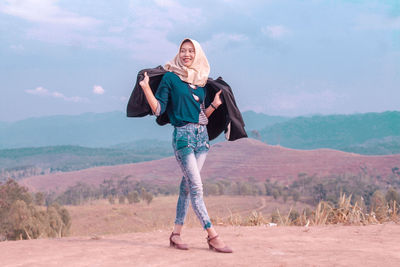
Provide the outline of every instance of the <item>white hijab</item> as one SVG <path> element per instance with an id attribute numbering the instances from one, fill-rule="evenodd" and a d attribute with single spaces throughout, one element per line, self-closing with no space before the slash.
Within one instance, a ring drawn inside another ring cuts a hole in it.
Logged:
<path id="1" fill-rule="evenodd" d="M 202 87 L 204 87 L 207 82 L 208 77 L 210 72 L 210 67 L 207 59 L 199 43 L 193 39 L 186 38 L 182 42 L 179 48 L 178 54 L 170 61 L 165 64 L 164 69 L 173 72 L 179 76 L 182 81 Z M 188 67 L 184 66 L 180 59 L 179 54 L 182 44 L 187 40 L 191 41 L 195 49 L 195 56 L 192 64 Z"/>

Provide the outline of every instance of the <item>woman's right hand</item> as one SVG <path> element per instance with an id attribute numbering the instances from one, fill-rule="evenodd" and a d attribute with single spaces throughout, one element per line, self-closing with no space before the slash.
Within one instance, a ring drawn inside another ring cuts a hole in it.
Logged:
<path id="1" fill-rule="evenodd" d="M 143 88 L 141 89 L 145 89 L 145 87 L 150 87 L 149 84 L 149 75 L 148 77 L 147 72 L 144 73 L 144 78 L 143 80 L 139 82 L 139 85 Z"/>
<path id="2" fill-rule="evenodd" d="M 149 82 L 149 77 L 147 73 L 145 71 L 143 80 L 139 82 L 140 87 L 141 86 L 148 103 L 154 115 L 156 112 L 158 104 L 158 100 L 155 97 L 150 87 Z"/>

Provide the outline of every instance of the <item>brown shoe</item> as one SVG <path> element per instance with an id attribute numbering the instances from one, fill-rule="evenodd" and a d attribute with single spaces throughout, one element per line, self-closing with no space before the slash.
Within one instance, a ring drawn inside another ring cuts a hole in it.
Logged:
<path id="1" fill-rule="evenodd" d="M 180 236 L 180 233 L 176 233 L 172 232 L 169 239 L 170 241 L 170 247 L 173 247 L 177 249 L 183 250 L 187 250 L 189 249 L 187 244 L 179 244 L 175 243 L 172 239 L 172 237 L 176 235 L 176 236 Z"/>
<path id="2" fill-rule="evenodd" d="M 212 250 L 213 250 L 217 252 L 224 253 L 232 253 L 233 251 L 232 249 L 227 246 L 226 246 L 222 248 L 217 248 L 213 246 L 210 242 L 211 241 L 219 237 L 218 236 L 217 234 L 216 236 L 212 237 L 213 238 L 207 237 L 207 242 L 209 246 L 209 249 Z"/>

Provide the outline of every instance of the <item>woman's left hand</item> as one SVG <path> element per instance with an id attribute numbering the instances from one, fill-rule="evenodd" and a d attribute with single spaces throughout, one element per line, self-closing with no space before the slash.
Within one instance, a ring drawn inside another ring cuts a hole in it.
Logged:
<path id="1" fill-rule="evenodd" d="M 220 95 L 222 92 L 222 90 L 219 90 L 216 94 L 212 103 L 217 109 L 222 103 Z"/>

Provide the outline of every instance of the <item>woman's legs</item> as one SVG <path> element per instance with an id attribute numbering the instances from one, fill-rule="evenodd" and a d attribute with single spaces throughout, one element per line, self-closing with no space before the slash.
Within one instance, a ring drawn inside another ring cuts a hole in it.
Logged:
<path id="1" fill-rule="evenodd" d="M 189 184 L 186 179 L 184 175 L 181 180 L 179 196 L 177 204 L 176 215 L 175 225 L 174 226 L 173 233 L 177 233 L 180 234 L 182 229 L 187 212 L 189 204 L 189 190 L 190 192 Z M 197 168 L 198 168 L 200 173 L 206 157 L 206 153 L 196 153 L 195 155 L 197 164 Z M 177 235 L 176 235 L 172 237 L 173 241 L 178 244 L 183 244 L 181 237 Z"/>
<path id="2" fill-rule="evenodd" d="M 202 151 L 198 153 L 189 153 L 194 155 L 196 160 L 196 164 L 185 164 L 186 162 L 193 161 L 193 157 L 191 155 L 188 160 L 183 162 L 178 161 L 181 165 L 185 165 L 186 167 L 184 171 L 185 175 L 182 179 L 180 187 L 180 192 L 177 205 L 177 215 L 173 232 L 180 234 L 189 205 L 189 194 L 191 199 L 193 208 L 202 225 L 206 230 L 210 239 L 218 234 L 215 229 L 211 224 L 203 199 L 203 195 L 202 184 L 200 175 L 200 171 L 204 164 L 207 153 L 207 151 Z M 219 238 L 215 238 L 210 243 L 217 248 L 223 248 L 227 245 Z M 183 243 L 180 236 L 174 236 L 173 241 L 179 244 Z M 186 179 L 186 177 L 190 177 L 193 179 Z M 190 167 L 186 166 L 190 165 Z"/>
<path id="3" fill-rule="evenodd" d="M 200 221 L 204 221 L 209 222 L 208 214 L 205 208 L 204 202 L 202 197 L 203 193 L 201 179 L 200 175 L 200 171 L 204 163 L 206 157 L 207 151 L 203 151 L 200 153 L 196 153 L 192 152 L 191 155 L 186 155 L 185 157 L 186 159 L 182 162 L 179 157 L 178 161 L 182 168 L 184 173 L 188 174 L 189 179 L 183 176 L 180 186 L 180 191 L 178 200 L 177 205 L 176 216 L 174 232 L 179 234 L 183 224 L 186 216 L 189 204 L 189 194 L 191 199 L 193 208 Z M 195 158 L 195 162 L 193 159 L 193 154 Z"/>
<path id="4" fill-rule="evenodd" d="M 207 231 L 210 238 L 215 237 L 217 234 L 211 223 L 203 198 L 203 186 L 200 174 L 200 172 L 204 164 L 209 147 L 208 136 L 207 131 L 205 126 L 197 127 L 199 126 L 188 125 L 187 129 L 175 129 L 174 133 L 173 144 L 175 155 L 184 175 L 180 185 L 180 192 L 177 205 L 177 212 L 173 233 L 180 233 L 185 219 L 189 204 L 189 195 L 191 200 L 193 209 L 204 229 Z M 215 238 L 209 242 L 216 248 L 222 248 L 226 246 L 220 238 Z M 173 242 L 182 243 L 180 236 L 173 236 Z"/>

